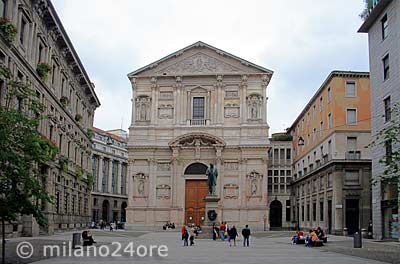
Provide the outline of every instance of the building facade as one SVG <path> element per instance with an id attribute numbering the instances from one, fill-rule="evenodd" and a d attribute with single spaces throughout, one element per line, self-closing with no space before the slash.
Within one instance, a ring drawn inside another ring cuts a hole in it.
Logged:
<path id="1" fill-rule="evenodd" d="M 369 149 L 365 148 L 370 142 L 370 90 L 368 73 L 334 71 L 328 77 L 298 117 L 289 130 L 293 138 L 293 182 L 291 186 L 293 197 L 293 211 L 294 219 L 300 228 L 315 228 L 319 226 L 331 234 L 351 234 L 367 227 L 370 219 L 371 209 L 370 179 L 371 175 L 371 158 Z"/>
<path id="2" fill-rule="evenodd" d="M 127 140 L 123 138 L 97 128 L 93 128 L 94 132 L 93 143 L 92 161 L 93 189 L 91 194 L 92 212 L 92 222 L 97 223 L 102 221 L 106 223 L 113 222 L 126 222 L 126 210 L 128 198 L 127 193 L 128 157 L 127 148 Z"/>
<path id="3" fill-rule="evenodd" d="M 274 133 L 270 139 L 271 147 L 268 151 L 268 190 L 269 212 L 269 220 L 270 230 L 289 229 L 293 228 L 293 225 L 291 221 L 291 214 L 292 210 L 291 203 L 291 194 L 290 185 L 292 182 L 292 137 L 284 133 Z"/>
<path id="4" fill-rule="evenodd" d="M 50 234 L 57 230 L 71 229 L 86 226 L 90 221 L 90 189 L 88 185 L 88 177 L 90 170 L 91 142 L 87 132 L 92 126 L 95 109 L 100 105 L 92 84 L 50 1 L 0 0 L 0 16 L 4 18 L 1 23 L 11 23 L 16 29 L 15 40 L 2 31 L 0 35 L 0 63 L 9 69 L 15 79 L 28 85 L 35 90 L 40 99 L 47 106 L 46 113 L 49 117 L 42 121 L 38 129 L 42 135 L 46 137 L 59 147 L 58 163 L 50 164 L 44 168 L 48 174 L 47 187 L 48 191 L 54 198 L 54 204 L 47 204 L 44 209 L 49 223 L 48 228 L 39 228 L 32 216 L 22 216 L 20 221 L 6 227 L 6 231 L 9 236 L 34 236 L 40 233 Z M 39 74 L 38 68 L 44 65 L 49 68 L 48 79 Z M 0 81 L 0 101 L 4 100 L 6 85 L 4 81 Z"/>
<path id="5" fill-rule="evenodd" d="M 396 0 L 383 0 L 376 1 L 358 32 L 368 33 L 371 88 L 372 136 L 375 142 L 377 133 L 390 125 L 392 121 L 399 123 L 398 116 L 389 114 L 394 104 L 399 104 L 400 100 L 400 26 L 400 1 Z M 373 216 L 373 229 L 374 237 L 378 239 L 400 239 L 399 232 L 400 232 L 399 221 L 400 209 L 399 205 L 400 201 L 400 187 L 396 186 L 382 186 L 378 179 L 378 183 L 373 186 L 372 198 Z M 383 142 L 372 146 L 372 175 L 376 181 L 385 169 L 385 165 L 379 162 L 384 159 L 394 150 L 398 150 L 400 146 Z"/>
<path id="6" fill-rule="evenodd" d="M 269 146 L 266 104 L 266 90 L 273 72 L 239 58 L 202 42 L 198 42 L 185 48 L 128 75 L 132 85 L 132 123 L 130 127 L 128 147 L 129 159 L 129 199 L 127 211 L 127 227 L 148 226 L 159 227 L 169 221 L 178 224 L 203 224 L 206 216 L 204 198 L 208 192 L 207 179 L 205 173 L 210 163 L 215 164 L 219 174 L 217 180 L 217 194 L 219 198 L 216 221 L 224 221 L 239 225 L 248 224 L 257 229 L 264 229 L 263 222 L 268 224 L 267 151 Z"/>

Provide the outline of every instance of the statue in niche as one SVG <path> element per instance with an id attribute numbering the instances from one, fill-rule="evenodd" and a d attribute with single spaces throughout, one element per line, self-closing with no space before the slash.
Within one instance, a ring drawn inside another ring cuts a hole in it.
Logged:
<path id="1" fill-rule="evenodd" d="M 209 195 L 216 196 L 216 192 L 215 189 L 217 182 L 218 172 L 216 166 L 215 168 L 213 164 L 210 164 L 209 168 L 207 169 L 206 174 L 208 179 Z"/>
<path id="2" fill-rule="evenodd" d="M 138 192 L 139 196 L 144 196 L 144 181 L 140 181 L 138 185 Z"/>
<path id="3" fill-rule="evenodd" d="M 150 114 L 149 116 L 150 110 L 151 99 L 147 96 L 139 96 L 136 100 L 136 109 L 137 111 L 136 120 L 141 121 L 149 121 L 150 119 Z"/>
<path id="4" fill-rule="evenodd" d="M 262 100 L 260 96 L 258 95 L 252 95 L 247 98 L 248 101 L 247 106 L 248 104 L 249 118 L 252 119 L 259 119 L 260 117 L 260 109 L 262 104 Z"/>
<path id="5" fill-rule="evenodd" d="M 257 185 L 255 180 L 253 180 L 251 184 L 251 193 L 252 195 L 256 195 L 257 193 Z"/>
<path id="6" fill-rule="evenodd" d="M 258 111 L 257 107 L 258 108 L 257 106 L 253 104 L 251 107 L 251 118 L 253 119 L 257 119 L 258 117 Z"/>
<path id="7" fill-rule="evenodd" d="M 144 121 L 147 120 L 147 112 L 146 105 L 142 104 L 140 107 L 140 120 Z"/>

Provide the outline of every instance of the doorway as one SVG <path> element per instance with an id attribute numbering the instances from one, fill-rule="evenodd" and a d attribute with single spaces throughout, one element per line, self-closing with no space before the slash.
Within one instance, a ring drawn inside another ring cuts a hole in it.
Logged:
<path id="1" fill-rule="evenodd" d="M 275 200 L 271 202 L 270 207 L 270 226 L 271 230 L 276 229 L 281 229 L 282 227 L 282 204 L 280 201 L 276 200 Z"/>
<path id="2" fill-rule="evenodd" d="M 204 199 L 208 193 L 208 184 L 206 180 L 186 180 L 185 189 L 185 224 L 192 224 L 202 226 L 204 222 L 205 218 L 205 203 Z"/>
<path id="3" fill-rule="evenodd" d="M 102 220 L 106 222 L 110 221 L 109 220 L 109 211 L 110 205 L 108 200 L 104 200 L 102 204 Z"/>
<path id="4" fill-rule="evenodd" d="M 345 204 L 346 208 L 345 211 L 346 223 L 346 227 L 348 231 L 348 234 L 351 235 L 357 232 L 359 232 L 359 199 L 346 199 L 346 203 Z"/>

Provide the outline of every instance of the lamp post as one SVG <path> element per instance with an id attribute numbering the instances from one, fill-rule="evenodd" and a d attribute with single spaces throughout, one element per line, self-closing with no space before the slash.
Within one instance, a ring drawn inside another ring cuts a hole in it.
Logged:
<path id="1" fill-rule="evenodd" d="M 298 139 L 298 146 L 304 146 L 304 139 L 300 136 Z"/>

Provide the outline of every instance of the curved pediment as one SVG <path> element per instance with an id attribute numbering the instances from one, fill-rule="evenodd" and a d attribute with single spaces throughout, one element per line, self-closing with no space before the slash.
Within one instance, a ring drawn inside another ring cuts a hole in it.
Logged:
<path id="1" fill-rule="evenodd" d="M 218 137 L 205 133 L 188 133 L 190 134 L 185 134 L 178 137 L 171 141 L 167 144 L 171 147 L 182 146 L 188 147 L 209 146 L 225 146 L 226 144 L 224 140 Z"/>

